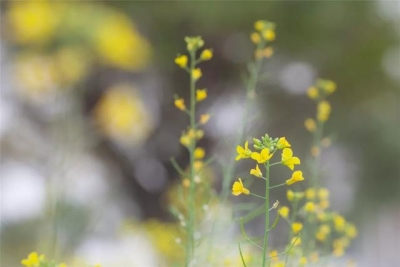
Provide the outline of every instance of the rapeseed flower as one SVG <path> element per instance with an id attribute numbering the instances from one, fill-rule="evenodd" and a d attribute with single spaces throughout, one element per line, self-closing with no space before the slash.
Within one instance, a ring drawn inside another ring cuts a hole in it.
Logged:
<path id="1" fill-rule="evenodd" d="M 316 208 L 314 203 L 312 202 L 307 202 L 304 207 L 304 210 L 309 213 L 315 212 Z"/>
<path id="2" fill-rule="evenodd" d="M 38 253 L 36 252 L 31 252 L 25 260 L 24 258 L 21 262 L 21 264 L 27 267 L 38 267 L 41 261 L 42 261 L 46 258 L 45 257 L 44 255 L 38 255 Z"/>
<path id="3" fill-rule="evenodd" d="M 292 177 L 286 181 L 287 186 L 288 185 L 291 185 L 297 182 L 303 181 L 304 179 L 303 175 L 301 171 L 295 171 L 294 173 L 293 171 Z"/>
<path id="4" fill-rule="evenodd" d="M 279 149 L 290 148 L 291 146 L 289 142 L 287 141 L 285 137 L 281 137 L 281 139 L 280 137 L 276 145 L 277 149 Z"/>
<path id="5" fill-rule="evenodd" d="M 241 178 L 238 178 L 238 181 L 235 181 L 232 187 L 232 194 L 236 196 L 240 195 L 241 194 L 249 195 L 250 191 L 244 187 L 243 183 L 242 182 Z"/>
<path id="6" fill-rule="evenodd" d="M 293 201 L 297 201 L 301 200 L 304 196 L 304 192 L 293 192 L 293 191 L 289 189 L 288 191 L 287 189 L 287 199 L 292 202 Z"/>
<path id="7" fill-rule="evenodd" d="M 278 211 L 279 215 L 283 217 L 283 218 L 287 218 L 289 214 L 290 210 L 287 206 L 282 206 Z"/>
<path id="8" fill-rule="evenodd" d="M 316 197 L 316 193 L 314 188 L 308 188 L 307 190 L 306 188 L 305 195 L 308 200 L 311 200 L 315 198 Z"/>
<path id="9" fill-rule="evenodd" d="M 267 148 L 265 148 L 261 150 L 261 153 L 255 152 L 254 151 L 251 155 L 251 158 L 255 160 L 259 163 L 264 163 L 268 161 L 273 155 L 274 154 L 271 154 L 269 149 Z"/>
<path id="10" fill-rule="evenodd" d="M 315 120 L 311 118 L 309 118 L 305 120 L 304 123 L 305 128 L 310 132 L 315 132 L 315 131 L 317 127 Z"/>
<path id="11" fill-rule="evenodd" d="M 185 55 L 180 55 L 175 58 L 175 62 L 178 66 L 182 68 L 186 68 L 187 66 L 188 61 L 188 57 Z"/>
<path id="12" fill-rule="evenodd" d="M 300 159 L 297 157 L 293 157 L 293 151 L 289 148 L 284 148 L 283 150 L 281 163 L 287 166 L 292 170 L 294 169 L 294 165 L 296 165 L 300 164 Z"/>
<path id="13" fill-rule="evenodd" d="M 181 110 L 185 110 L 186 108 L 184 101 L 184 99 L 182 98 L 177 98 L 179 99 L 175 99 L 174 104 L 177 108 Z"/>
<path id="14" fill-rule="evenodd" d="M 251 154 L 252 156 L 252 152 L 248 147 L 248 141 L 246 141 L 244 147 L 244 148 L 238 145 L 236 149 L 236 150 L 238 154 L 236 158 L 236 162 L 237 161 L 243 158 L 250 158 Z"/>
<path id="15" fill-rule="evenodd" d="M 202 72 L 200 68 L 195 68 L 197 69 L 192 70 L 192 76 L 194 80 L 198 80 L 201 76 L 202 78 Z"/>
<path id="16" fill-rule="evenodd" d="M 204 158 L 205 154 L 205 150 L 203 148 L 197 147 L 194 152 L 194 155 L 195 159 L 200 159 Z"/>
<path id="17" fill-rule="evenodd" d="M 203 114 L 201 115 L 200 116 L 200 121 L 199 119 L 200 124 L 204 124 L 203 125 L 207 123 L 208 122 L 210 118 L 210 114 Z"/>
<path id="18" fill-rule="evenodd" d="M 197 89 L 196 92 L 196 101 L 199 102 L 207 98 L 207 89 Z"/>
<path id="19" fill-rule="evenodd" d="M 251 175 L 253 175 L 257 177 L 262 177 L 262 173 L 260 169 L 259 168 L 259 167 L 257 163 L 255 169 L 251 169 L 250 172 Z"/>
<path id="20" fill-rule="evenodd" d="M 319 93 L 317 88 L 314 86 L 312 86 L 307 89 L 307 94 L 309 98 L 313 99 L 317 99 L 319 97 Z"/>
<path id="21" fill-rule="evenodd" d="M 268 29 L 262 32 L 262 34 L 263 38 L 268 41 L 272 41 L 275 40 L 275 31 L 271 29 Z"/>
<path id="22" fill-rule="evenodd" d="M 331 111 L 331 107 L 328 101 L 322 101 L 318 104 L 317 109 L 317 119 L 320 121 L 324 122 L 328 120 Z"/>
<path id="23" fill-rule="evenodd" d="M 205 49 L 205 51 L 204 49 L 200 55 L 200 59 L 204 61 L 209 60 L 213 57 L 213 51 L 210 49 Z"/>
<path id="24" fill-rule="evenodd" d="M 294 222 L 292 225 L 292 230 L 294 234 L 295 234 L 299 233 L 302 229 L 303 228 L 303 224 L 299 222 Z"/>
<path id="25" fill-rule="evenodd" d="M 318 193 L 317 193 L 320 200 L 325 200 L 329 198 L 329 194 L 330 194 L 328 189 L 326 188 L 319 188 L 318 191 Z"/>
<path id="26" fill-rule="evenodd" d="M 257 33 L 255 32 L 251 34 L 250 37 L 251 41 L 255 44 L 256 44 L 260 43 L 261 39 L 260 35 Z"/>

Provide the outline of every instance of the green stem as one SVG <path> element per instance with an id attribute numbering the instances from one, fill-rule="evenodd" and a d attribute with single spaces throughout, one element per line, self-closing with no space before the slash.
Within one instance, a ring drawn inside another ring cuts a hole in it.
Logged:
<path id="1" fill-rule="evenodd" d="M 194 177 L 195 179 L 194 161 L 195 163 L 194 151 L 196 146 L 196 142 L 195 138 L 193 138 L 189 147 L 190 159 L 190 183 L 188 205 L 189 203 L 189 221 L 187 225 L 188 241 L 186 245 L 186 267 L 188 267 L 194 256 L 194 243 L 195 215 L 195 184 Z M 195 51 L 190 51 L 190 88 L 190 109 L 189 113 L 190 117 L 190 128 L 195 134 L 196 130 L 196 117 L 195 110 L 196 106 L 195 89 L 195 84 L 196 82 L 192 74 L 192 73 L 195 68 Z"/>
<path id="2" fill-rule="evenodd" d="M 281 183 L 283 184 L 280 184 L 269 187 L 269 189 L 277 188 L 278 187 L 286 185 L 286 183 Z"/>
<path id="3" fill-rule="evenodd" d="M 263 244 L 262 261 L 262 267 L 265 267 L 267 262 L 267 256 L 266 258 L 267 253 L 269 232 L 269 212 L 270 211 L 266 210 L 265 217 L 265 225 L 264 230 L 265 228 L 264 240 Z M 270 172 L 269 174 L 270 165 L 269 161 L 265 164 L 266 172 L 266 185 L 265 202 L 265 206 L 267 210 L 269 207 L 269 178 Z"/>

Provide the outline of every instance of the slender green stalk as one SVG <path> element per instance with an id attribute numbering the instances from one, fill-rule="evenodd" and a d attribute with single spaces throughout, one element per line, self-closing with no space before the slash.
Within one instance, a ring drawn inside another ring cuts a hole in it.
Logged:
<path id="1" fill-rule="evenodd" d="M 266 172 L 266 184 L 265 203 L 266 210 L 265 215 L 265 226 L 264 231 L 265 229 L 263 246 L 262 259 L 262 267 L 265 267 L 267 262 L 267 255 L 266 257 L 268 246 L 269 228 L 269 210 L 268 212 L 269 206 L 269 187 L 270 165 L 269 161 L 265 164 Z"/>
<path id="2" fill-rule="evenodd" d="M 191 141 L 189 148 L 190 158 L 190 179 L 189 198 L 188 202 L 189 206 L 189 221 L 187 225 L 187 237 L 188 241 L 186 243 L 186 267 L 190 266 L 190 263 L 194 256 L 195 244 L 194 235 L 196 210 L 195 212 L 195 182 L 194 180 L 195 176 L 194 163 L 195 161 L 194 152 L 196 145 L 196 141 L 194 137 Z M 195 80 L 193 76 L 193 71 L 195 68 L 195 51 L 191 50 L 190 53 L 190 106 L 189 115 L 190 113 L 190 128 L 195 134 L 196 130 L 196 115 L 195 110 L 196 106 L 195 89 Z"/>
<path id="3" fill-rule="evenodd" d="M 291 214 L 289 223 L 290 225 L 290 230 L 288 239 L 288 243 L 289 245 L 292 241 L 293 237 L 293 232 L 291 228 L 291 227 L 294 222 L 297 215 L 298 209 L 299 200 L 296 199 L 292 206 L 292 214 Z M 288 266 L 289 262 L 289 259 L 290 255 L 288 254 L 286 254 L 285 262 L 285 266 Z"/>

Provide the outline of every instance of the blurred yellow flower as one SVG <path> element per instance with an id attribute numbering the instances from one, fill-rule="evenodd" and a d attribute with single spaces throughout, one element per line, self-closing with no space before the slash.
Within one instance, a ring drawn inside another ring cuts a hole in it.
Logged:
<path id="1" fill-rule="evenodd" d="M 206 49 L 204 50 L 203 50 L 200 56 L 200 59 L 204 61 L 209 60 L 213 57 L 213 51 L 210 49 Z"/>
<path id="2" fill-rule="evenodd" d="M 326 93 L 331 94 L 335 92 L 337 87 L 336 83 L 330 80 L 324 80 L 320 79 L 318 80 L 317 81 L 317 85 L 319 85 Z"/>
<path id="3" fill-rule="evenodd" d="M 250 37 L 251 41 L 255 44 L 258 44 L 261 40 L 261 38 L 259 34 L 255 32 L 251 34 Z"/>
<path id="4" fill-rule="evenodd" d="M 232 194 L 236 196 L 240 195 L 241 194 L 249 195 L 250 191 L 244 187 L 243 183 L 242 182 L 241 178 L 238 178 L 238 181 L 235 181 L 232 187 Z"/>
<path id="5" fill-rule="evenodd" d="M 303 224 L 299 222 L 294 222 L 292 225 L 292 230 L 294 234 L 295 234 L 299 233 L 302 229 L 303 228 Z"/>
<path id="6" fill-rule="evenodd" d="M 333 220 L 336 231 L 340 232 L 344 230 L 346 223 L 346 221 L 344 217 L 340 215 L 336 214 L 335 214 L 333 218 Z"/>
<path id="7" fill-rule="evenodd" d="M 196 92 L 196 101 L 199 102 L 207 98 L 207 89 L 197 89 Z"/>
<path id="8" fill-rule="evenodd" d="M 318 205 L 321 209 L 325 209 L 329 208 L 330 204 L 329 200 L 324 199 L 326 200 L 321 200 Z"/>
<path id="9" fill-rule="evenodd" d="M 259 167 L 257 163 L 255 169 L 251 169 L 250 172 L 251 175 L 253 175 L 257 177 L 262 177 L 262 173 L 260 169 L 259 168 Z"/>
<path id="10" fill-rule="evenodd" d="M 38 253 L 36 252 L 31 252 L 25 260 L 24 258 L 21 262 L 21 264 L 27 267 L 38 267 L 41 261 L 42 261 L 46 258 L 45 257 L 44 255 L 38 255 Z"/>
<path id="11" fill-rule="evenodd" d="M 279 138 L 279 139 L 276 146 L 278 149 L 282 149 L 291 147 L 290 143 L 287 141 L 285 137 L 283 137 Z"/>
<path id="12" fill-rule="evenodd" d="M 118 140 L 138 142 L 143 140 L 147 136 L 151 129 L 151 125 L 150 118 L 144 104 L 136 92 L 134 87 L 127 84 L 118 84 L 113 86 L 104 93 L 94 108 L 94 117 L 99 128 L 107 135 Z"/>
<path id="13" fill-rule="evenodd" d="M 287 206 L 282 206 L 278 211 L 279 215 L 283 217 L 283 218 L 287 218 L 289 214 L 290 210 Z"/>
<path id="14" fill-rule="evenodd" d="M 303 181 L 304 179 L 303 175 L 301 171 L 295 171 L 294 173 L 293 171 L 292 177 L 290 179 L 286 180 L 286 184 L 289 185 L 291 185 L 297 182 Z"/>
<path id="15" fill-rule="evenodd" d="M 317 88 L 314 86 L 312 86 L 307 89 L 307 94 L 309 98 L 313 99 L 317 99 L 319 97 L 319 93 Z"/>
<path id="16" fill-rule="evenodd" d="M 189 147 L 192 139 L 186 134 L 183 133 L 180 138 L 180 143 L 184 146 Z"/>
<path id="17" fill-rule="evenodd" d="M 238 154 L 236 158 L 236 162 L 237 161 L 243 158 L 250 158 L 251 154 L 252 156 L 252 152 L 248 147 L 248 141 L 246 141 L 244 147 L 244 148 L 239 145 L 236 147 L 236 150 Z"/>
<path id="18" fill-rule="evenodd" d="M 151 47 L 147 40 L 140 35 L 133 24 L 128 17 L 121 13 L 114 12 L 104 17 L 96 29 L 94 29 L 94 38 L 93 43 L 97 52 L 106 65 L 107 64 L 115 67 L 130 71 L 137 71 L 142 70 L 148 66 L 151 55 Z"/>
<path id="19" fill-rule="evenodd" d="M 267 47 L 261 50 L 262 49 L 259 49 L 255 50 L 255 58 L 259 59 L 264 58 L 270 58 L 273 54 L 274 51 L 272 47 Z"/>
<path id="20" fill-rule="evenodd" d="M 306 188 L 305 194 L 307 199 L 310 200 L 314 199 L 316 195 L 315 189 L 313 188 L 308 188 L 307 190 Z"/>
<path id="21" fill-rule="evenodd" d="M 345 232 L 346 236 L 352 239 L 356 237 L 358 235 L 358 231 L 356 227 L 354 227 L 356 226 L 350 223 L 349 223 L 347 224 L 346 224 L 345 228 Z"/>
<path id="22" fill-rule="evenodd" d="M 302 242 L 300 237 L 293 237 L 291 241 L 291 244 L 295 244 L 293 245 L 295 246 L 301 245 Z"/>
<path id="23" fill-rule="evenodd" d="M 191 74 L 194 80 L 198 80 L 201 76 L 202 78 L 202 72 L 200 68 L 197 68 L 191 71 L 193 72 Z"/>
<path id="24" fill-rule="evenodd" d="M 58 267 L 68 267 L 66 263 L 60 263 Z"/>
<path id="25" fill-rule="evenodd" d="M 308 262 L 307 257 L 302 256 L 299 261 L 299 265 L 301 266 L 305 266 Z"/>
<path id="26" fill-rule="evenodd" d="M 310 261 L 313 263 L 315 263 L 319 261 L 319 256 L 317 252 L 314 252 L 310 254 Z"/>
<path id="27" fill-rule="evenodd" d="M 265 40 L 270 41 L 276 40 L 275 39 L 275 31 L 271 29 L 267 29 L 269 30 L 266 30 L 262 32 L 262 36 L 263 36 Z"/>
<path id="28" fill-rule="evenodd" d="M 87 74 L 89 70 L 89 62 L 90 58 L 88 58 L 87 53 L 83 48 L 77 47 L 63 47 L 56 52 L 55 57 L 56 70 L 59 72 L 60 83 L 65 84 L 73 84 L 83 79 Z"/>
<path id="29" fill-rule="evenodd" d="M 294 165 L 296 165 L 300 164 L 300 159 L 297 157 L 293 157 L 293 151 L 289 148 L 284 148 L 282 153 L 282 157 L 281 162 L 282 164 L 287 166 L 292 170 L 294 169 Z"/>
<path id="30" fill-rule="evenodd" d="M 317 109 L 317 118 L 318 120 L 323 122 L 328 120 L 331 111 L 331 107 L 328 101 L 322 101 L 318 104 Z"/>
<path id="31" fill-rule="evenodd" d="M 293 192 L 293 191 L 289 189 L 288 191 L 287 189 L 287 199 L 290 201 L 297 201 L 301 200 L 304 196 L 304 192 Z"/>
<path id="32" fill-rule="evenodd" d="M 304 123 L 305 128 L 310 132 L 314 132 L 316 129 L 317 128 L 315 120 L 311 118 L 309 118 L 305 120 Z"/>
<path id="33" fill-rule="evenodd" d="M 313 157 L 317 157 L 319 156 L 321 152 L 320 148 L 316 146 L 312 146 L 310 150 L 310 152 Z"/>
<path id="34" fill-rule="evenodd" d="M 186 68 L 187 66 L 188 61 L 188 57 L 185 55 L 180 55 L 175 58 L 175 62 L 178 66 L 182 68 Z"/>
<path id="35" fill-rule="evenodd" d="M 177 108 L 181 110 L 185 110 L 186 108 L 184 101 L 184 99 L 182 98 L 177 98 L 179 99 L 175 99 L 174 104 Z"/>
<path id="36" fill-rule="evenodd" d="M 329 194 L 330 194 L 328 189 L 326 188 L 319 188 L 318 191 L 318 193 L 317 193 L 320 200 L 325 200 L 329 198 Z"/>
<path id="37" fill-rule="evenodd" d="M 41 45 L 47 43 L 54 35 L 57 29 L 61 16 L 56 4 L 52 3 L 49 1 L 11 1 L 9 4 L 9 8 L 6 17 L 10 25 L 12 38 L 18 43 L 25 45 Z"/>
<path id="38" fill-rule="evenodd" d="M 265 26 L 265 22 L 261 20 L 259 20 L 255 22 L 254 27 L 255 29 L 259 31 L 263 30 Z"/>
<path id="39" fill-rule="evenodd" d="M 195 159 L 200 159 L 204 158 L 205 154 L 205 150 L 203 148 L 197 147 L 194 152 L 194 155 Z"/>
<path id="40" fill-rule="evenodd" d="M 316 209 L 315 204 L 312 202 L 307 202 L 304 207 L 304 210 L 309 213 L 311 213 L 315 211 Z"/>
<path id="41" fill-rule="evenodd" d="M 278 255 L 278 251 L 277 250 L 273 250 L 269 253 L 269 257 L 273 258 L 272 259 L 272 261 L 278 261 L 279 259 Z"/>
<path id="42" fill-rule="evenodd" d="M 267 148 L 265 148 L 261 150 L 261 153 L 255 152 L 251 153 L 251 158 L 255 160 L 259 163 L 264 163 L 268 161 L 273 155 L 274 154 L 270 154 L 270 150 Z"/>
<path id="43" fill-rule="evenodd" d="M 204 124 L 203 125 L 207 123 L 208 122 L 210 118 L 210 114 L 201 114 L 200 117 L 200 121 L 199 119 L 200 124 Z"/>

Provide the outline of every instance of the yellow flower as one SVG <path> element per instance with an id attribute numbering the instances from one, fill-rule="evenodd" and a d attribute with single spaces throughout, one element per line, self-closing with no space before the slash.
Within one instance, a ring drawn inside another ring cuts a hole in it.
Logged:
<path id="1" fill-rule="evenodd" d="M 304 209 L 305 211 L 310 213 L 314 212 L 316 208 L 314 203 L 312 202 L 307 202 L 304 207 Z"/>
<path id="2" fill-rule="evenodd" d="M 200 159 L 204 158 L 205 154 L 205 150 L 203 148 L 197 147 L 194 151 L 194 155 L 195 159 Z"/>
<path id="3" fill-rule="evenodd" d="M 259 49 L 255 50 L 255 58 L 257 59 L 266 58 L 270 58 L 273 54 L 274 51 L 272 47 L 267 47 L 261 50 L 262 49 Z"/>
<path id="4" fill-rule="evenodd" d="M 119 84 L 114 86 L 105 92 L 97 103 L 94 109 L 94 115 L 96 122 L 101 130 L 108 136 L 119 140 L 136 142 L 141 141 L 147 137 L 152 127 L 151 119 L 145 104 L 139 96 L 134 87 L 126 84 Z"/>
<path id="5" fill-rule="evenodd" d="M 292 225 L 292 230 L 294 234 L 295 234 L 299 233 L 302 229 L 303 228 L 303 224 L 299 222 L 294 222 Z"/>
<path id="6" fill-rule="evenodd" d="M 326 188 L 319 188 L 318 191 L 318 196 L 320 200 L 325 200 L 329 198 L 329 190 Z"/>
<path id="7" fill-rule="evenodd" d="M 193 165 L 195 171 L 197 172 L 201 170 L 204 164 L 203 161 L 199 160 L 196 160 Z"/>
<path id="8" fill-rule="evenodd" d="M 23 259 L 21 262 L 21 264 L 27 267 L 34 267 L 39 266 L 40 262 L 44 260 L 45 256 L 44 255 L 40 255 L 40 257 L 37 252 L 32 252 L 28 255 L 27 259 Z"/>
<path id="9" fill-rule="evenodd" d="M 57 267 L 68 267 L 66 263 L 63 263 L 59 264 L 59 266 Z"/>
<path id="10" fill-rule="evenodd" d="M 259 34 L 255 32 L 251 34 L 250 37 L 251 41 L 255 44 L 258 44 L 261 40 L 261 38 Z"/>
<path id="11" fill-rule="evenodd" d="M 287 190 L 287 199 L 290 201 L 295 201 L 293 200 L 297 201 L 303 198 L 304 197 L 304 193 L 302 192 L 294 192 L 291 190 Z"/>
<path id="12" fill-rule="evenodd" d="M 53 36 L 56 31 L 59 24 L 60 18 L 54 4 L 46 1 L 11 1 L 6 17 L 11 28 L 10 32 L 13 38 L 17 43 L 24 44 L 31 44 L 35 45 L 37 44 L 41 45 L 49 41 Z"/>
<path id="13" fill-rule="evenodd" d="M 207 98 L 207 89 L 197 89 L 196 92 L 196 98 L 197 102 L 199 102 Z"/>
<path id="14" fill-rule="evenodd" d="M 320 148 L 316 146 L 313 146 L 310 151 L 311 155 L 314 157 L 318 157 L 320 154 Z"/>
<path id="15" fill-rule="evenodd" d="M 302 256 L 299 261 L 299 265 L 301 266 L 305 266 L 308 262 L 307 258 L 303 256 Z"/>
<path id="16" fill-rule="evenodd" d="M 264 163 L 268 161 L 273 155 L 274 154 L 270 154 L 270 152 L 268 148 L 265 148 L 261 150 L 261 153 L 255 152 L 254 151 L 251 155 L 251 158 L 255 160 L 259 163 Z"/>
<path id="17" fill-rule="evenodd" d="M 185 55 L 180 55 L 175 58 L 175 62 L 178 66 L 182 68 L 186 68 L 187 66 L 188 61 L 188 57 Z"/>
<path id="18" fill-rule="evenodd" d="M 285 137 L 281 137 L 278 141 L 276 147 L 279 149 L 290 148 L 291 146 L 289 142 L 287 141 Z"/>
<path id="19" fill-rule="evenodd" d="M 320 231 L 325 234 L 329 234 L 331 231 L 331 229 L 329 225 L 327 224 L 322 224 L 321 226 L 320 224 L 319 231 Z"/>
<path id="20" fill-rule="evenodd" d="M 317 99 L 319 97 L 319 93 L 317 88 L 313 86 L 311 87 L 309 87 L 307 91 L 307 94 L 309 98 L 313 99 Z"/>
<path id="21" fill-rule="evenodd" d="M 343 256 L 344 252 L 344 248 L 342 247 L 336 247 L 338 248 L 334 248 L 333 253 L 333 254 L 335 257 L 339 257 Z"/>
<path id="22" fill-rule="evenodd" d="M 297 182 L 303 181 L 304 179 L 303 175 L 301 171 L 295 171 L 294 173 L 293 171 L 292 177 L 286 181 L 287 186 L 288 185 L 291 185 Z"/>
<path id="23" fill-rule="evenodd" d="M 313 188 L 308 188 L 305 192 L 306 198 L 310 200 L 314 199 L 316 195 L 315 189 Z"/>
<path id="24" fill-rule="evenodd" d="M 340 232 L 344 230 L 346 223 L 346 221 L 344 217 L 340 215 L 336 214 L 335 214 L 333 219 L 335 228 L 338 232 Z"/>
<path id="25" fill-rule="evenodd" d="M 321 200 L 318 206 L 322 209 L 327 209 L 330 205 L 330 204 L 329 200 Z"/>
<path id="26" fill-rule="evenodd" d="M 232 187 L 232 194 L 236 196 L 240 195 L 241 194 L 249 195 L 250 191 L 244 187 L 243 183 L 242 182 L 241 178 L 238 178 L 238 181 L 235 181 Z"/>
<path id="27" fill-rule="evenodd" d="M 174 103 L 177 108 L 181 110 L 185 110 L 186 108 L 184 101 L 184 99 L 182 98 L 178 98 L 180 99 L 175 99 Z"/>
<path id="28" fill-rule="evenodd" d="M 255 169 L 251 169 L 250 172 L 250 174 L 255 176 L 258 177 L 262 177 L 262 173 L 260 169 L 259 168 L 258 164 L 256 164 L 256 168 Z"/>
<path id="29" fill-rule="evenodd" d="M 263 36 L 265 40 L 270 41 L 276 40 L 275 39 L 275 34 L 274 30 L 270 29 L 267 29 L 269 30 L 264 30 L 266 31 L 262 32 L 262 36 Z"/>
<path id="30" fill-rule="evenodd" d="M 202 78 L 202 72 L 200 68 L 197 68 L 191 71 L 193 72 L 191 73 L 194 80 L 198 80 L 201 76 Z"/>
<path id="31" fill-rule="evenodd" d="M 204 124 L 203 125 L 207 123 L 208 122 L 210 118 L 210 114 L 203 114 L 201 115 L 200 116 L 200 121 L 199 119 L 200 124 Z"/>
<path id="32" fill-rule="evenodd" d="M 316 239 L 322 242 L 326 240 L 327 235 L 319 231 L 315 234 Z"/>
<path id="33" fill-rule="evenodd" d="M 294 169 L 294 165 L 296 165 L 300 164 L 300 159 L 297 157 L 292 157 L 293 155 L 293 153 L 291 149 L 289 148 L 284 148 L 283 150 L 281 163 L 287 166 L 292 170 Z"/>
<path id="34" fill-rule="evenodd" d="M 277 250 L 274 250 L 269 253 L 269 257 L 271 257 L 273 261 L 278 261 L 279 259 Z"/>
<path id="35" fill-rule="evenodd" d="M 263 29 L 265 26 L 265 22 L 261 20 L 259 20 L 255 22 L 254 27 L 255 29 L 259 31 L 263 30 Z"/>
<path id="36" fill-rule="evenodd" d="M 356 229 L 355 225 L 349 223 L 347 224 L 346 224 L 345 228 L 345 232 L 346 236 L 352 239 L 356 237 L 358 234 L 357 227 Z"/>
<path id="37" fill-rule="evenodd" d="M 336 83 L 330 80 L 321 80 L 320 83 L 321 87 L 326 93 L 331 94 L 336 91 L 337 86 Z"/>
<path id="38" fill-rule="evenodd" d="M 120 13 L 112 12 L 101 20 L 100 24 L 94 31 L 94 38 L 93 43 L 101 59 L 107 64 L 130 71 L 135 71 L 143 69 L 149 65 L 151 54 L 151 47 L 147 40 L 141 36 L 129 18 Z"/>
<path id="39" fill-rule="evenodd" d="M 186 134 L 182 134 L 180 138 L 180 143 L 184 146 L 189 147 L 192 140 L 192 138 L 191 138 Z"/>
<path id="40" fill-rule="evenodd" d="M 317 118 L 319 121 L 323 121 L 323 122 L 328 120 L 331 111 L 331 107 L 328 101 L 322 101 L 318 104 L 317 109 Z"/>
<path id="41" fill-rule="evenodd" d="M 290 209 L 286 206 L 282 206 L 278 211 L 279 215 L 283 217 L 283 218 L 287 218 L 289 214 Z"/>
<path id="42" fill-rule="evenodd" d="M 316 128 L 317 128 L 315 120 L 311 118 L 309 118 L 305 120 L 304 123 L 305 128 L 310 132 L 315 132 Z"/>
<path id="43" fill-rule="evenodd" d="M 204 135 L 204 131 L 200 129 L 199 129 L 195 131 L 193 129 L 189 129 L 188 133 L 187 134 L 190 138 L 195 139 L 201 139 Z"/>
<path id="44" fill-rule="evenodd" d="M 200 56 L 200 59 L 204 61 L 209 60 L 213 57 L 213 51 L 210 49 L 206 49 L 204 50 L 203 50 Z"/>
<path id="45" fill-rule="evenodd" d="M 238 154 L 236 158 L 236 162 L 237 161 L 243 158 L 250 158 L 251 154 L 252 156 L 252 152 L 248 147 L 248 141 L 246 141 L 245 144 L 244 148 L 238 145 L 236 149 L 236 150 Z"/>

